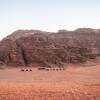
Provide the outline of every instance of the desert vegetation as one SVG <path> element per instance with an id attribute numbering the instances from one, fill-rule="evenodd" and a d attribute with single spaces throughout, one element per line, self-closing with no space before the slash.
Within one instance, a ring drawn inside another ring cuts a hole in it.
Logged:
<path id="1" fill-rule="evenodd" d="M 39 67 L 38 70 L 42 70 L 49 71 L 61 71 L 66 69 L 62 67 L 63 68 L 58 67 L 54 68 L 56 67 L 52 68 L 42 67 Z"/>
<path id="2" fill-rule="evenodd" d="M 20 71 L 32 71 L 32 69 L 20 69 Z"/>

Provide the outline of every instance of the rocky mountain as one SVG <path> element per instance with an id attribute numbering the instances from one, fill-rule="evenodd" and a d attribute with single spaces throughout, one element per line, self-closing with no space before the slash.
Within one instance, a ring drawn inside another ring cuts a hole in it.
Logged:
<path id="1" fill-rule="evenodd" d="M 27 66 L 31 65 L 34 66 L 53 67 L 57 66 L 60 67 L 67 65 L 65 64 L 74 63 L 72 64 L 78 63 L 82 63 L 87 61 L 90 59 L 94 59 L 100 56 L 100 29 L 83 28 L 79 28 L 74 31 L 60 30 L 59 31 L 55 33 L 51 32 L 47 32 L 38 30 L 18 30 L 14 32 L 10 35 L 3 39 L 0 43 L 0 63 L 1 65 L 14 66 Z"/>

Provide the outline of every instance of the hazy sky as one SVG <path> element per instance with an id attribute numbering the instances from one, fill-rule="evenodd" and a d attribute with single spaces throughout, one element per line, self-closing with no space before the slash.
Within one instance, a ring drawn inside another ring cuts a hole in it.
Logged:
<path id="1" fill-rule="evenodd" d="M 71 30 L 75 29 L 79 27 L 87 27 L 96 28 L 100 28 L 100 0 L 0 0 L 0 39 L 14 31 L 18 29 L 38 29 L 46 31 L 56 31 L 60 29 L 66 29 Z"/>

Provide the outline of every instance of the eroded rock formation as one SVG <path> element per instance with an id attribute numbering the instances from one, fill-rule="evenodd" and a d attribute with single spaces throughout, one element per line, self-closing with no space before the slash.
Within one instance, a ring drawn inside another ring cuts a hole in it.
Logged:
<path id="1" fill-rule="evenodd" d="M 100 31 L 98 30 L 87 28 L 81 28 L 74 31 L 60 30 L 56 33 L 53 33 L 36 30 L 20 30 L 16 31 L 2 40 L 0 43 L 0 64 L 3 65 L 3 64 L 11 66 L 21 66 L 36 65 L 45 67 L 49 67 L 58 66 L 60 67 L 65 65 L 69 63 L 81 63 L 85 62 L 90 59 L 94 59 L 100 55 Z"/>

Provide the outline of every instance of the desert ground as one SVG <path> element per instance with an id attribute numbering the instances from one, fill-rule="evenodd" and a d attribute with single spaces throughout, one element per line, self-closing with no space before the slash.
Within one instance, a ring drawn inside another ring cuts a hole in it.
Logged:
<path id="1" fill-rule="evenodd" d="M 21 68 L 8 68 L 1 70 L 0 71 L 0 100 L 100 100 L 100 65 L 98 64 L 99 65 L 89 66 L 68 66 L 65 70 L 53 71 L 39 70 L 36 68 L 29 68 L 27 69 L 32 69 L 32 71 L 21 71 Z"/>

